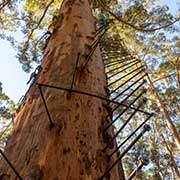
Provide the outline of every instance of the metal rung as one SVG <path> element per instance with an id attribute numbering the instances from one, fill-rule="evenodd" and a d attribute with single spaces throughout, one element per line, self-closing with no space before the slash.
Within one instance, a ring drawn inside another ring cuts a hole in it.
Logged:
<path id="1" fill-rule="evenodd" d="M 142 131 L 132 142 L 126 149 L 121 155 L 120 153 L 120 155 L 117 159 L 106 171 L 101 177 L 102 178 L 97 179 L 99 180 L 103 180 L 109 173 L 112 169 L 123 157 L 136 143 L 144 134 L 146 132 L 150 130 L 151 129 L 149 125 L 145 125 Z"/>
<path id="2" fill-rule="evenodd" d="M 142 104 L 141 102 L 135 111 L 134 109 L 134 111 L 125 122 L 119 129 L 116 133 L 112 139 L 113 141 L 124 128 L 129 122 L 138 111 L 142 106 L 144 103 L 143 101 Z"/>
<path id="3" fill-rule="evenodd" d="M 126 64 L 124 64 L 118 67 L 114 67 L 116 68 L 110 70 L 106 72 L 106 74 L 110 73 L 116 70 L 126 66 L 135 62 L 140 62 L 139 60 L 136 60 L 129 62 Z M 129 66 L 126 68 L 134 66 L 132 65 L 130 66 Z M 127 70 L 125 69 L 124 69 L 122 70 Z M 136 64 L 137 64 L 138 63 L 136 63 Z"/>
<path id="4" fill-rule="evenodd" d="M 153 116 L 153 112 L 150 116 L 149 114 L 149 117 L 145 118 L 147 119 L 141 123 L 138 128 L 134 129 L 136 130 L 132 132 L 134 133 L 132 133 L 118 146 L 116 148 L 110 155 L 111 156 L 121 148 L 133 135 L 135 135 L 138 130 Z"/>
<path id="5" fill-rule="evenodd" d="M 110 125 L 107 125 L 105 129 L 102 131 L 105 132 L 116 120 L 128 110 L 131 106 L 132 105 L 146 92 L 143 90 L 130 104 L 129 106 L 128 106 L 121 112 L 120 113 L 115 119 L 111 121 L 112 122 L 108 124 Z M 138 110 L 140 112 L 146 113 L 146 112 Z M 118 105 L 116 109 L 119 107 Z M 135 109 L 137 109 L 136 107 Z"/>
<path id="6" fill-rule="evenodd" d="M 118 98 L 119 97 L 128 90 L 136 84 L 146 76 L 146 74 L 144 74 L 144 75 L 130 85 L 128 86 L 129 87 L 125 89 L 121 92 L 115 97 L 112 99 L 114 100 Z M 146 81 L 145 79 L 144 81 Z"/>
<path id="7" fill-rule="evenodd" d="M 124 58 L 119 59 L 121 60 L 112 61 L 103 65 L 105 65 L 105 68 L 108 68 L 117 64 L 123 63 L 126 62 L 130 62 L 128 61 L 136 59 L 134 58 L 130 58 L 128 59 Z"/>
<path id="8" fill-rule="evenodd" d="M 143 72 L 145 70 L 143 65 L 134 70 L 121 77 L 109 84 L 107 85 L 110 86 L 121 80 L 126 77 L 130 75 L 140 69 L 142 69 L 138 72 Z"/>
<path id="9" fill-rule="evenodd" d="M 142 85 L 146 83 L 145 79 L 141 84 L 140 84 L 129 94 L 127 94 L 129 95 L 120 102 L 123 103 L 131 96 L 141 87 L 144 86 Z M 116 97 L 111 100 L 113 100 L 117 99 L 117 97 Z"/>
<path id="10" fill-rule="evenodd" d="M 123 86 L 131 80 L 143 72 L 145 70 L 142 70 L 140 71 L 127 80 L 119 86 L 109 93 L 112 94 L 116 91 L 121 87 Z M 148 75 L 146 74 L 142 75 L 144 76 Z"/>
<path id="11" fill-rule="evenodd" d="M 130 55 L 123 56 L 121 55 L 116 56 L 118 55 L 114 56 L 107 56 L 107 58 L 104 57 L 103 59 L 104 61 L 107 60 L 117 58 L 132 58 L 132 56 Z"/>
<path id="12" fill-rule="evenodd" d="M 100 96 L 96 94 L 92 94 L 88 92 L 82 91 L 76 89 L 72 89 L 72 91 L 70 88 L 60 87 L 47 84 L 35 83 L 39 86 L 42 86 L 43 87 L 55 89 L 64 91 L 68 91 L 69 92 L 71 90 L 71 92 L 80 94 L 89 96 L 104 100 L 108 102 L 110 102 L 118 105 L 124 107 L 129 108 L 133 110 L 137 108 L 134 107 L 132 107 L 130 106 L 125 104 L 121 104 L 121 103 L 116 101 L 112 101 L 112 100 L 106 97 Z M 142 112 L 147 115 L 150 115 L 150 113 L 145 111 L 139 110 L 139 112 Z"/>
<path id="13" fill-rule="evenodd" d="M 132 67 L 138 64 L 139 63 L 140 63 L 138 60 L 137 62 L 123 69 L 122 70 L 115 73 L 108 77 L 107 79 L 109 79 L 115 76 L 116 76 L 121 73 L 125 71 L 126 70 L 127 70 Z"/>
<path id="14" fill-rule="evenodd" d="M 42 91 L 42 86 L 38 84 L 38 86 L 42 100 L 47 114 L 49 122 L 50 122 L 50 127 L 53 127 L 54 126 L 50 113 L 47 105 L 46 102 L 45 98 Z"/>

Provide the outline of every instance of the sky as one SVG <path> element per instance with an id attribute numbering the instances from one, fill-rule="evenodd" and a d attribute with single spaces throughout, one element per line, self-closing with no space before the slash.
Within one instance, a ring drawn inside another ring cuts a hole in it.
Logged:
<path id="1" fill-rule="evenodd" d="M 12 48 L 8 42 L 4 40 L 0 40 L 0 82 L 2 82 L 3 92 L 5 92 L 10 98 L 16 102 L 18 102 L 20 98 L 25 92 L 28 87 L 26 84 L 30 75 L 26 73 L 22 70 L 21 65 L 16 58 L 15 59 L 16 54 L 15 50 Z"/>
<path id="2" fill-rule="evenodd" d="M 14 49 L 11 47 L 9 43 L 4 40 L 0 40 L 0 82 L 2 82 L 3 91 L 16 103 L 17 103 L 22 95 L 26 92 L 28 87 L 26 84 L 29 78 L 30 74 L 25 73 L 22 69 L 20 64 L 16 58 L 15 57 L 16 53 Z M 160 4 L 165 4 L 169 6 L 172 13 L 175 12 L 177 12 L 177 5 L 178 1 L 180 4 L 179 0 L 160 0 Z M 19 37 L 19 32 L 18 35 Z"/>

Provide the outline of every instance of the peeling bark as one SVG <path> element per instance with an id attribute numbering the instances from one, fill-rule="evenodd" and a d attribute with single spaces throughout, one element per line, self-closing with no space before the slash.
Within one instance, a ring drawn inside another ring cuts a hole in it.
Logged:
<path id="1" fill-rule="evenodd" d="M 26 96 L 24 104 L 17 114 L 13 133 L 4 152 L 16 168 L 24 180 L 95 180 L 99 178 L 113 161 L 113 158 L 110 159 L 107 152 L 101 150 L 107 145 L 102 136 L 102 128 L 105 122 L 105 118 L 108 114 L 107 110 L 104 106 L 108 102 L 97 98 L 60 90 L 42 87 L 42 89 L 52 120 L 54 126 L 50 129 L 50 123 L 38 88 L 34 82 Z M 79 52 L 80 57 L 75 76 L 73 88 L 103 96 L 107 95 L 105 89 L 107 84 L 99 47 L 98 46 L 84 71 L 82 71 L 82 66 L 86 61 L 88 49 L 92 43 L 95 32 L 95 20 L 92 14 L 88 0 L 64 0 L 61 7 L 60 13 L 62 18 L 57 21 L 54 29 L 44 53 L 43 61 L 41 66 L 42 70 L 36 80 L 38 83 L 47 84 L 60 87 L 71 88 L 74 70 Z M 15 180 L 16 176 L 4 161 L 0 161 L 0 176 L 4 173 L 10 177 L 9 179 Z M 114 168 L 110 173 L 107 179 L 114 180 L 119 180 L 118 168 Z M 109 136 L 113 136 L 113 132 L 111 128 L 108 131 Z M 116 147 L 112 145 L 111 150 Z"/>

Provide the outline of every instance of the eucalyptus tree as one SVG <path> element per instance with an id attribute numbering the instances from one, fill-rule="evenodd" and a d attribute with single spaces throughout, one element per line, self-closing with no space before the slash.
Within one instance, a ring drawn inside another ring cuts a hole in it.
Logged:
<path id="1" fill-rule="evenodd" d="M 99 179 L 113 160 L 107 159 L 107 152 L 102 151 L 107 141 L 103 138 L 101 129 L 108 114 L 107 106 L 107 102 L 99 98 L 86 95 L 82 93 L 74 93 L 81 91 L 106 97 L 106 93 L 105 89 L 106 85 L 105 75 L 99 48 L 97 48 L 92 57 L 91 61 L 85 68 L 86 58 L 89 53 L 91 44 L 95 38 L 95 20 L 92 14 L 89 1 L 73 1 L 65 0 L 62 4 L 61 8 L 53 27 L 53 31 L 48 41 L 45 49 L 42 63 L 37 75 L 34 79 L 21 107 L 16 116 L 16 122 L 13 133 L 4 151 L 16 169 L 21 179 Z M 16 175 L 6 163 L 2 161 L 0 167 L 1 176 L 5 176 L 11 179 L 16 179 Z M 32 38 L 33 27 L 29 34 L 28 39 L 23 47 L 22 56 L 26 55 L 25 52 L 30 46 L 28 41 Z M 109 179 L 120 179 L 119 175 L 118 168 L 114 168 L 109 175 Z M 108 129 L 107 135 L 112 137 L 112 129 Z M 46 6 L 48 7 L 53 1 Z M 11 152 L 13 146 L 13 154 Z M 115 149 L 115 146 L 110 147 Z"/>
<path id="2" fill-rule="evenodd" d="M 35 0 L 31 1 L 27 0 L 20 3 L 21 11 L 18 22 L 25 37 L 17 46 L 17 56 L 20 63 L 25 71 L 29 72 L 34 64 L 41 64 L 38 69 L 38 73 L 33 74 L 31 86 L 16 116 L 16 122 L 13 133 L 6 148 L 6 153 L 23 178 L 50 179 L 90 179 L 99 178 L 111 163 L 106 153 L 100 151 L 106 142 L 103 138 L 100 130 L 108 113 L 107 104 L 103 100 L 87 97 L 83 95 L 73 93 L 73 88 L 106 96 L 106 81 L 99 46 L 97 47 L 86 67 L 86 59 L 90 52 L 92 43 L 97 39 L 95 26 L 99 27 L 103 25 L 108 28 L 105 37 L 114 37 L 115 41 L 109 43 L 115 43 L 121 39 L 123 39 L 127 47 L 142 58 L 146 64 L 148 72 L 153 81 L 163 78 L 164 74 L 159 73 L 157 78 L 157 67 L 161 73 L 164 65 L 161 60 L 157 62 L 156 57 L 163 57 L 163 53 L 168 51 L 163 44 L 166 39 L 164 31 L 176 33 L 178 29 L 174 24 L 178 23 L 179 17 L 175 18 L 168 11 L 167 6 L 156 6 L 155 1 L 148 1 L 143 0 L 131 1 L 103 1 L 99 0 L 93 1 L 81 0 L 65 1 L 52 0 L 47 2 Z M 151 159 L 154 160 L 154 169 L 150 168 L 149 173 L 138 174 L 138 178 L 167 178 L 169 174 L 156 159 L 163 159 L 162 153 L 157 154 L 157 149 L 161 147 L 151 139 L 153 148 L 150 148 L 152 155 Z M 170 78 L 175 69 L 177 82 L 179 82 L 179 76 L 178 61 L 174 63 L 174 53 L 169 53 L 171 60 L 171 73 L 166 75 Z M 11 170 L 5 163 L 1 163 L 2 172 L 15 179 L 15 176 Z M 172 115 L 167 114 L 173 124 L 178 128 L 178 123 L 174 122 L 174 115 L 178 116 L 177 108 L 174 104 Z M 122 171 L 118 174 L 117 168 L 110 173 L 110 179 L 118 179 L 119 175 L 123 179 Z M 149 90 L 151 104 L 148 106 L 153 108 L 158 112 L 155 99 Z M 124 168 L 129 172 L 134 166 L 130 160 L 126 158 L 127 166 Z M 5 7 L 11 7 L 13 1 L 5 1 L 1 4 L 3 12 Z M 166 96 L 168 89 L 165 94 L 160 87 L 158 96 L 160 104 L 164 103 L 160 96 Z M 134 154 L 134 160 L 138 159 L 135 149 L 129 155 Z M 141 152 L 142 143 L 136 146 Z M 176 48 L 178 53 L 178 38 L 176 38 Z M 163 105 L 163 113 L 167 111 L 167 107 Z M 6 11 L 13 17 L 13 11 Z M 108 44 L 104 44 L 104 48 L 108 50 Z M 61 90 L 50 87 L 50 86 L 62 88 Z M 113 132 L 111 130 L 107 133 L 111 136 Z M 158 92 L 152 83 L 154 91 Z M 178 92 L 175 96 L 177 102 L 178 96 Z M 151 63 L 148 62 L 156 62 L 156 66 Z M 13 146 L 14 153 L 10 153 Z M 96 19 L 92 16 L 92 10 Z M 177 139 L 180 137 L 176 134 Z"/>

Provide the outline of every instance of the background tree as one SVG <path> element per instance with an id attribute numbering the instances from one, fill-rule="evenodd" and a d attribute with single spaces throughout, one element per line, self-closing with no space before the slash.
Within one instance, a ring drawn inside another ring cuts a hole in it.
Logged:
<path id="1" fill-rule="evenodd" d="M 15 109 L 16 107 L 13 101 L 9 99 L 9 97 L 3 93 L 2 89 L 2 85 L 0 82 L 0 128 L 1 126 L 0 133 L 0 147 L 3 148 L 4 148 L 5 145 L 10 134 L 11 134 L 13 122 L 14 120 Z"/>

